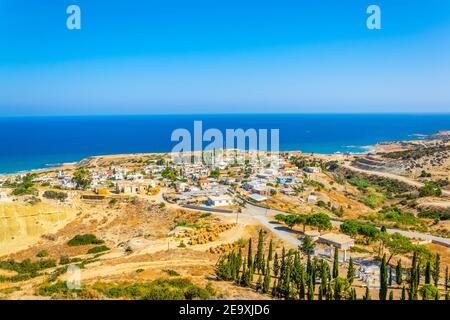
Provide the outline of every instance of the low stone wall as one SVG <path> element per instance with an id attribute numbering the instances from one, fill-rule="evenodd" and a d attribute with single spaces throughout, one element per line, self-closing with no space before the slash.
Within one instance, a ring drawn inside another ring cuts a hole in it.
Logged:
<path id="1" fill-rule="evenodd" d="M 233 210 L 221 209 L 217 208 L 200 206 L 185 204 L 187 205 L 182 205 L 182 207 L 190 209 L 198 210 L 203 211 L 213 212 L 224 213 L 234 213 L 237 211 Z"/>

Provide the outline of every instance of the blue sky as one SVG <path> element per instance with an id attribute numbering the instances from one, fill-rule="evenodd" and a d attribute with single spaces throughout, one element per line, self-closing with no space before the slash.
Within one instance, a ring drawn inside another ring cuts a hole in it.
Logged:
<path id="1" fill-rule="evenodd" d="M 278 1 L 228 0 L 114 0 L 39 0 L 0 0 L 0 115 L 152 114 L 157 113 L 257 113 L 294 112 L 298 113 L 341 112 L 449 112 L 450 106 L 450 1 L 440 0 L 413 1 L 401 0 L 312 0 Z M 72 4 L 80 5 L 82 13 L 82 30 L 71 31 L 66 28 L 66 7 Z M 382 14 L 382 30 L 367 30 L 366 25 L 366 8 L 371 4 L 380 5 Z"/>

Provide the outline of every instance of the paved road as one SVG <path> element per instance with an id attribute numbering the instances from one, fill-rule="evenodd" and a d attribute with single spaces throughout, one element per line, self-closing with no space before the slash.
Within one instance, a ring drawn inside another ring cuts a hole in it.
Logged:
<path id="1" fill-rule="evenodd" d="M 375 175 L 392 179 L 400 181 L 414 187 L 419 188 L 424 186 L 424 184 L 420 182 L 413 179 L 398 175 L 390 173 L 382 172 L 378 171 L 366 170 L 354 167 L 350 165 L 346 164 L 342 165 L 348 169 L 355 171 L 373 175 Z M 443 195 L 450 196 L 450 191 L 446 190 L 442 190 Z"/>
<path id="2" fill-rule="evenodd" d="M 269 217 L 270 215 L 283 214 L 289 214 L 287 213 L 275 210 L 262 208 L 248 203 L 246 205 L 246 210 L 252 215 L 259 221 L 270 229 L 282 238 L 287 237 L 285 240 L 290 238 L 289 237 L 294 237 L 294 233 L 297 237 L 302 233 L 293 231 L 288 228 L 284 228 L 279 225 L 273 223 L 273 219 Z M 387 231 L 389 234 L 398 233 L 410 238 L 414 238 L 426 240 L 430 240 L 434 243 L 448 247 L 450 247 L 450 239 L 417 232 L 394 229 L 388 228 Z M 336 220 L 331 220 L 332 225 L 338 227 L 343 223 Z"/>
<path id="3" fill-rule="evenodd" d="M 260 223 L 275 233 L 279 237 L 294 245 L 299 245 L 300 243 L 299 237 L 301 233 L 278 224 L 269 216 L 279 214 L 283 214 L 287 215 L 287 213 L 276 210 L 262 208 L 249 203 L 246 203 L 242 213 L 247 213 Z M 450 239 L 417 232 L 388 228 L 386 232 L 392 234 L 397 232 L 407 237 L 426 240 L 430 240 L 436 244 L 442 245 L 446 247 L 450 247 Z M 333 227 L 338 227 L 344 222 L 336 220 L 331 220 Z M 168 204 L 162 197 L 164 190 L 160 190 L 162 191 L 157 195 L 157 199 Z M 172 206 L 177 208 L 177 204 L 170 204 Z M 179 207 L 185 210 L 187 208 Z M 193 210 L 197 212 L 202 210 Z"/>

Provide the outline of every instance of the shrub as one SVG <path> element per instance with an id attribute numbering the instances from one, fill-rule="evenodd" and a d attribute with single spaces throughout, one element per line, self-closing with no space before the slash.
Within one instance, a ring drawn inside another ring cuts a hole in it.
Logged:
<path id="1" fill-rule="evenodd" d="M 91 234 L 86 234 L 82 235 L 77 235 L 70 240 L 68 241 L 68 245 L 71 246 L 77 246 L 91 244 L 102 244 L 105 242 L 102 240 L 97 238 L 95 235 Z"/>
<path id="2" fill-rule="evenodd" d="M 437 296 L 439 300 L 440 295 L 439 291 L 434 285 L 428 284 L 424 284 L 419 290 L 420 295 L 421 295 L 424 300 L 435 300 L 436 296 Z"/>
<path id="3" fill-rule="evenodd" d="M 47 250 L 43 250 L 39 251 L 36 255 L 37 257 L 42 258 L 48 256 L 49 254 Z"/>
<path id="4" fill-rule="evenodd" d="M 162 271 L 166 273 L 170 276 L 179 276 L 180 274 L 174 270 L 170 269 L 165 269 Z"/>
<path id="5" fill-rule="evenodd" d="M 419 195 L 422 197 L 432 196 L 436 196 L 438 197 L 442 195 L 442 191 L 440 187 L 434 182 L 426 182 L 423 187 L 419 188 Z"/>
<path id="6" fill-rule="evenodd" d="M 110 248 L 104 245 L 100 246 L 94 247 L 90 249 L 89 249 L 87 253 L 90 254 L 98 253 L 110 250 Z"/>
<path id="7" fill-rule="evenodd" d="M 59 262 L 59 264 L 64 265 L 72 263 L 76 263 L 81 261 L 81 259 L 79 258 L 71 258 L 67 256 L 61 256 Z"/>
<path id="8" fill-rule="evenodd" d="M 382 205 L 384 201 L 384 197 L 374 192 L 372 192 L 367 195 L 368 196 L 363 197 L 362 201 L 363 201 L 364 204 L 371 208 L 375 208 L 380 206 Z"/>
<path id="9" fill-rule="evenodd" d="M 43 197 L 47 198 L 48 199 L 53 199 L 61 201 L 61 202 L 65 201 L 68 197 L 67 193 L 64 192 L 52 191 L 49 190 L 44 192 Z"/>
<path id="10" fill-rule="evenodd" d="M 206 213 L 202 213 L 200 217 L 201 218 L 206 218 L 212 215 L 211 214 L 210 212 L 204 212 Z"/>

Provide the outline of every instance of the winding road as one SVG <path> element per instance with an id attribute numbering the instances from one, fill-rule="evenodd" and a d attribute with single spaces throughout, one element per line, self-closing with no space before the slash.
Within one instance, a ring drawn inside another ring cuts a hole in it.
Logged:
<path id="1" fill-rule="evenodd" d="M 266 227 L 273 232 L 280 238 L 296 246 L 300 245 L 301 241 L 298 239 L 302 234 L 301 232 L 291 229 L 280 224 L 273 219 L 273 215 L 280 214 L 288 215 L 288 213 L 272 209 L 268 209 L 253 205 L 253 204 L 246 202 L 243 210 L 241 214 L 247 214 L 262 225 Z M 436 244 L 450 248 L 450 239 L 417 232 L 409 231 L 398 229 L 388 228 L 387 231 L 389 234 L 398 233 L 409 238 L 428 240 Z M 158 201 L 164 202 L 169 204 L 162 195 L 164 190 L 162 190 L 157 196 Z M 332 219 L 331 222 L 334 227 L 338 227 L 344 222 Z M 187 209 L 175 204 L 170 204 L 171 207 L 179 207 L 180 209 L 187 210 Z M 193 211 L 201 211 L 197 209 Z"/>

